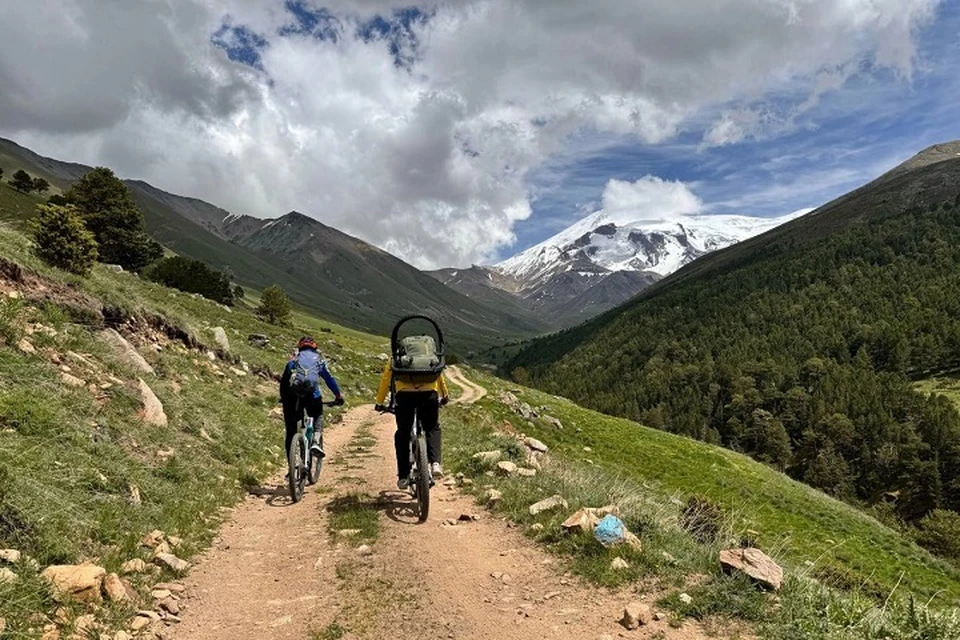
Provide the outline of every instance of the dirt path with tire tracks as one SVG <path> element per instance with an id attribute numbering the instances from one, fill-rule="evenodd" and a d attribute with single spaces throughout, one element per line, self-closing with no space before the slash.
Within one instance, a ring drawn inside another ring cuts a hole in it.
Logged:
<path id="1" fill-rule="evenodd" d="M 396 490 L 392 416 L 375 414 L 369 405 L 348 411 L 344 421 L 326 433 L 327 461 L 317 486 L 309 489 L 302 503 L 291 505 L 282 484 L 254 493 L 238 507 L 213 546 L 184 581 L 187 586 L 181 625 L 166 628 L 165 637 L 186 640 L 214 640 L 374 638 L 400 637 L 474 639 L 612 638 L 617 636 L 687 640 L 707 637 L 691 624 L 675 630 L 665 620 L 629 633 L 616 623 L 631 594 L 594 588 L 562 572 L 560 561 L 537 548 L 515 528 L 477 507 L 471 498 L 440 482 L 431 493 L 431 519 L 418 525 L 410 495 Z M 363 509 L 374 512 L 380 537 L 367 548 L 361 549 L 347 536 L 331 536 L 327 528 L 331 512 L 346 496 L 359 501 Z M 461 371 L 451 367 L 450 380 L 464 389 L 459 402 L 473 402 L 487 391 L 465 379 Z M 458 521 L 464 515 L 478 516 L 478 520 Z"/>

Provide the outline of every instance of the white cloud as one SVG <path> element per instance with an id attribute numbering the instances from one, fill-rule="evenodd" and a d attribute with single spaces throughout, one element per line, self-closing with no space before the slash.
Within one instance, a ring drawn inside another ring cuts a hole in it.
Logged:
<path id="1" fill-rule="evenodd" d="M 615 222 L 620 216 L 627 223 L 645 219 L 663 220 L 702 213 L 704 208 L 703 201 L 682 181 L 667 181 L 655 176 L 647 175 L 633 182 L 612 179 L 608 181 L 602 196 L 602 209 L 607 218 Z"/>
<path id="2" fill-rule="evenodd" d="M 584 3 L 577 0 L 476 0 L 427 3 L 430 20 L 412 27 L 419 48 L 404 40 L 404 52 L 415 60 L 409 68 L 398 67 L 386 42 L 356 38 L 356 21 L 411 4 L 384 0 L 332 0 L 327 5 L 344 27 L 337 41 L 277 34 L 294 19 L 280 1 L 203 0 L 112 2 L 97 0 L 0 0 L 0 131 L 44 153 L 66 159 L 109 164 L 124 175 L 143 178 L 169 190 L 202 197 L 236 212 L 273 217 L 295 208 L 388 249 L 421 266 L 482 262 L 513 241 L 513 223 L 530 215 L 528 174 L 564 148 L 570 135 L 584 130 L 628 137 L 650 145 L 668 140 L 692 120 L 721 111 L 720 119 L 705 132 L 705 144 L 726 144 L 761 134 L 768 123 L 747 107 L 768 95 L 801 92 L 796 101 L 802 110 L 868 61 L 909 77 L 915 61 L 914 30 L 933 15 L 938 0 L 674 0 L 668 3 Z M 270 45 L 260 52 L 262 72 L 231 61 L 210 40 L 226 19 L 266 38 Z M 637 197 L 656 186 L 644 180 L 607 187 L 612 199 Z M 691 203 L 672 183 L 660 183 L 681 203 Z"/>

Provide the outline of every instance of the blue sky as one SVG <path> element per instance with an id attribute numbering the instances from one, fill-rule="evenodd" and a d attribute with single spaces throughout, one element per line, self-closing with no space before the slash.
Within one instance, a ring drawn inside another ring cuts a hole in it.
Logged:
<path id="1" fill-rule="evenodd" d="M 768 136 L 725 146 L 702 148 L 703 128 L 692 127 L 662 145 L 649 145 L 637 140 L 585 135 L 571 141 L 570 149 L 532 173 L 530 182 L 536 195 L 531 218 L 516 223 L 517 244 L 501 253 L 502 258 L 533 245 L 568 226 L 586 212 L 598 209 L 602 192 L 609 179 L 635 180 L 647 174 L 685 182 L 703 200 L 708 212 L 774 216 L 825 203 L 871 180 L 929 145 L 960 138 L 960 2 L 949 2 L 942 6 L 935 22 L 918 32 L 919 62 L 912 78 L 897 77 L 892 71 L 867 69 L 847 82 L 841 89 L 826 94 L 815 108 L 805 114 L 792 126 Z"/>

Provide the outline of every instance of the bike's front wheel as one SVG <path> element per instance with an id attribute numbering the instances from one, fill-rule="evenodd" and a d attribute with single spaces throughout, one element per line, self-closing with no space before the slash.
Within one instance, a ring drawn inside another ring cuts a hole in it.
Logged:
<path id="1" fill-rule="evenodd" d="M 310 465 L 308 473 L 308 478 L 309 484 L 313 485 L 317 483 L 322 467 L 322 456 L 318 455 L 315 451 L 312 451 L 310 457 Z M 320 443 L 322 449 L 322 440 L 321 438 Z M 316 442 L 316 435 L 315 440 Z"/>
<path id="2" fill-rule="evenodd" d="M 302 499 L 306 477 L 304 461 L 306 455 L 305 442 L 305 438 L 301 437 L 294 437 L 291 443 L 288 459 L 288 482 L 292 501 L 295 503 Z"/>
<path id="3" fill-rule="evenodd" d="M 416 495 L 418 506 L 418 521 L 423 522 L 427 520 L 429 512 L 430 484 L 430 468 L 427 455 L 427 448 L 425 435 L 421 432 L 417 437 L 415 446 L 416 466 L 417 470 L 416 477 Z"/>

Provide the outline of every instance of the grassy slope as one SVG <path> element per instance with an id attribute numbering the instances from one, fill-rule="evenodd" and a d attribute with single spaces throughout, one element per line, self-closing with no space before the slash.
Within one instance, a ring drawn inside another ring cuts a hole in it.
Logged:
<path id="1" fill-rule="evenodd" d="M 0 297 L 0 434 L 0 548 L 17 548 L 44 565 L 93 559 L 112 571 L 134 556 L 149 559 L 137 541 L 154 528 L 185 539 L 179 554 L 188 557 L 211 541 L 222 516 L 221 508 L 235 503 L 247 485 L 254 484 L 282 463 L 282 425 L 267 416 L 276 403 L 276 383 L 252 374 L 244 376 L 230 370 L 245 361 L 253 371 L 263 367 L 278 371 L 301 332 L 315 333 L 350 401 L 369 400 L 380 363 L 369 355 L 383 350 L 386 341 L 297 315 L 294 328 L 279 328 L 259 322 L 248 309 L 229 311 L 218 305 L 98 267 L 85 282 L 44 267 L 29 254 L 23 235 L 0 228 L 0 255 L 45 275 L 52 283 L 69 285 L 134 318 L 161 317 L 200 343 L 213 347 L 212 326 L 225 327 L 235 362 L 211 362 L 200 350 L 162 339 L 159 353 L 144 343 L 140 350 L 158 372 L 143 377 L 162 401 L 169 419 L 168 427 L 147 427 L 138 418 L 137 373 L 118 360 L 87 327 L 71 323 L 59 307 Z M 54 610 L 34 567 L 23 562 L 14 569 L 21 578 L 16 584 L 0 586 L 0 617 L 5 617 L 10 637 L 32 637 L 31 614 Z M 53 327 L 55 335 L 38 333 L 27 337 L 39 352 L 28 356 L 13 347 L 28 322 Z M 107 389 L 70 388 L 61 382 L 58 360 L 87 383 L 115 382 Z M 272 345 L 265 349 L 250 347 L 245 338 L 250 333 L 268 334 Z M 99 615 L 104 624 L 119 624 L 126 611 L 109 609 Z M 141 505 L 131 499 L 131 484 L 139 490 Z M 140 321 L 140 336 L 153 333 Z M 80 354 L 86 362 L 66 352 Z"/>
<path id="2" fill-rule="evenodd" d="M 704 496 L 723 505 L 733 517 L 734 532 L 740 534 L 749 529 L 759 532 L 760 546 L 773 552 L 794 570 L 803 569 L 807 561 L 815 563 L 813 573 L 843 586 L 862 585 L 865 591 L 889 594 L 899 582 L 899 590 L 945 604 L 960 605 L 960 572 L 860 511 L 793 480 L 741 454 L 584 409 L 566 400 L 525 388 L 518 396 L 533 406 L 545 406 L 566 425 L 562 431 L 540 422 L 520 426 L 528 434 L 540 438 L 566 460 L 579 461 L 590 460 L 595 467 L 639 483 L 664 496 Z M 502 403 L 490 397 L 482 402 L 483 408 L 498 418 L 518 420 Z M 495 394 L 499 389 L 521 389 L 502 380 L 473 374 Z"/>

